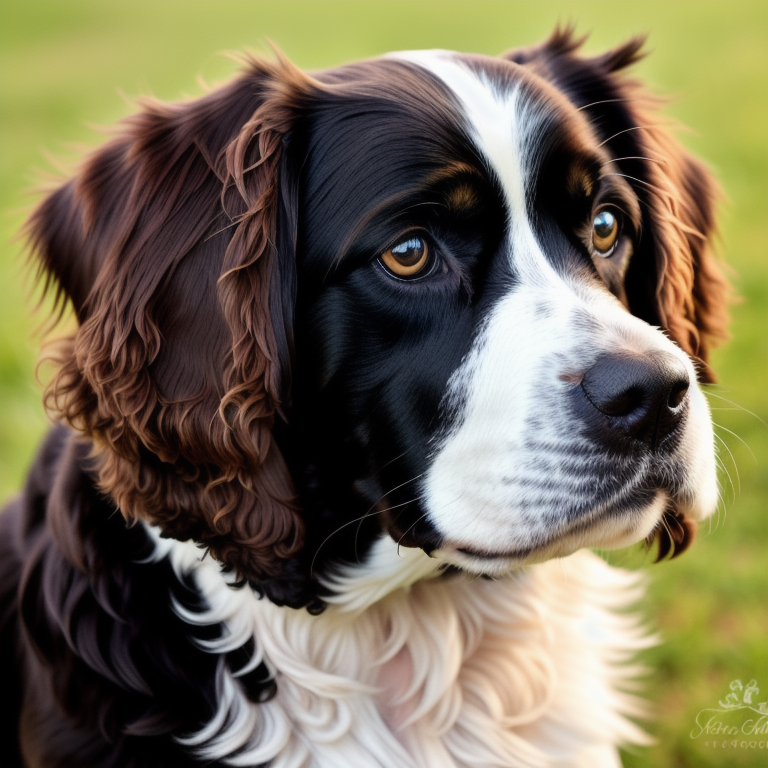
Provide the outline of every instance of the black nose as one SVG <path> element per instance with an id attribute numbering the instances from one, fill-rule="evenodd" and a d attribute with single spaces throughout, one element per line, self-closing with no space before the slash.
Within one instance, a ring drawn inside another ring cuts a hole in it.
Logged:
<path id="1" fill-rule="evenodd" d="M 661 351 L 644 355 L 625 352 L 601 355 L 583 377 L 580 387 L 593 407 L 608 417 L 609 429 L 619 435 L 625 435 L 645 443 L 654 449 L 676 428 L 684 415 L 690 381 L 687 369 L 681 360 L 671 353 Z"/>

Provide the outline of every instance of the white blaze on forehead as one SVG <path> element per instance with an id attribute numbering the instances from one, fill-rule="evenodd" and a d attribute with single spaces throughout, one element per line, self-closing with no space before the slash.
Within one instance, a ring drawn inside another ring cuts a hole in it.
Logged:
<path id="1" fill-rule="evenodd" d="M 446 85 L 463 107 L 472 140 L 501 185 L 508 213 L 510 247 L 510 258 L 514 258 L 515 273 L 530 272 L 530 277 L 537 281 L 541 279 L 543 268 L 547 273 L 551 270 L 532 231 L 528 217 L 526 202 L 527 187 L 535 172 L 536 159 L 535 154 L 536 141 L 547 121 L 546 112 L 525 95 L 519 83 L 500 84 L 468 67 L 451 52 L 439 51 L 414 51 L 395 53 L 393 57 L 416 64 L 431 73 Z"/>

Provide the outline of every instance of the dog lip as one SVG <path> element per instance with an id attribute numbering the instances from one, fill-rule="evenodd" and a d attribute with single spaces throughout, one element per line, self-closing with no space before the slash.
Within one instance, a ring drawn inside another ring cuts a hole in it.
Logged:
<path id="1" fill-rule="evenodd" d="M 509 550 L 501 552 L 497 552 L 485 550 L 480 550 L 467 547 L 457 547 L 455 551 L 462 554 L 476 558 L 488 560 L 509 559 L 519 559 L 527 557 L 533 552 L 533 548 L 529 548 L 517 550 Z"/>
<path id="2" fill-rule="evenodd" d="M 597 513 L 578 520 L 543 539 L 538 541 L 527 547 L 500 551 L 468 546 L 451 545 L 446 541 L 443 548 L 474 559 L 488 562 L 505 560 L 518 562 L 538 560 L 543 553 L 549 557 L 556 556 L 557 551 L 573 551 L 568 548 L 568 543 L 574 538 L 588 532 L 607 520 L 622 518 L 630 514 L 631 508 L 625 497 L 625 506 L 612 506 L 603 509 Z M 598 542 L 593 546 L 601 546 Z"/>

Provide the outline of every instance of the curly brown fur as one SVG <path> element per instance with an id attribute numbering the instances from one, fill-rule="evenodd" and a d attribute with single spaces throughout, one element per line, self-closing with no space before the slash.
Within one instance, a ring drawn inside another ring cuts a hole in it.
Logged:
<path id="1" fill-rule="evenodd" d="M 280 183 L 283 140 L 312 81 L 283 60 L 274 65 L 252 60 L 245 78 L 198 101 L 173 106 L 145 101 L 142 112 L 126 120 L 112 141 L 86 161 L 78 178 L 44 201 L 27 223 L 32 248 L 72 299 L 82 324 L 72 339 L 55 350 L 59 368 L 45 396 L 52 418 L 61 418 L 93 440 L 101 490 L 113 498 L 127 519 L 144 519 L 159 524 L 170 537 L 195 539 L 210 548 L 214 556 L 259 587 L 287 575 L 286 565 L 302 547 L 303 524 L 297 510 L 292 482 L 271 436 L 275 417 L 287 388 L 293 294 L 282 285 L 294 279 L 276 259 L 279 238 L 292 237 L 277 230 L 278 211 L 286 204 Z M 296 583 L 283 598 L 300 603 L 302 586 Z M 74 271 L 71 257 L 76 251 L 78 267 Z"/>

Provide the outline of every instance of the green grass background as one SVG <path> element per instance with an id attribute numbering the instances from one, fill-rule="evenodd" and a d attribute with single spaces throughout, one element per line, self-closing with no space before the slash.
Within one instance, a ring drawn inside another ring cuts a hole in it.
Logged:
<path id="1" fill-rule="evenodd" d="M 689 737 L 697 713 L 725 696 L 731 679 L 757 680 L 762 689 L 759 701 L 768 699 L 767 587 L 768 411 L 766 394 L 768 321 L 768 3 L 763 0 L 632 2 L 485 1 L 341 2 L 225 0 L 84 1 L 0 0 L 0 497 L 6 497 L 17 489 L 46 423 L 34 374 L 38 345 L 29 280 L 24 278 L 22 246 L 13 238 L 35 196 L 30 194 L 41 174 L 78 157 L 75 145 L 99 142 L 92 125 L 107 125 L 130 111 L 129 98 L 149 94 L 168 99 L 199 94 L 198 75 L 213 83 L 232 73 L 234 64 L 220 53 L 248 48 L 266 52 L 271 39 L 302 67 L 319 68 L 396 49 L 441 47 L 492 54 L 540 40 L 559 22 L 574 21 L 581 32 L 591 32 L 587 50 L 597 52 L 639 33 L 649 33 L 649 57 L 635 68 L 656 92 L 671 97 L 666 113 L 692 128 L 681 139 L 710 164 L 723 185 L 721 252 L 741 301 L 733 307 L 732 341 L 715 355 L 721 382 L 710 391 L 720 442 L 723 500 L 716 520 L 704 529 L 694 549 L 678 560 L 648 569 L 652 584 L 646 610 L 667 641 L 647 654 L 656 746 L 624 756 L 628 766 L 768 766 L 768 750 L 712 746 Z M 633 564 L 637 558 L 621 552 L 612 559 Z"/>

